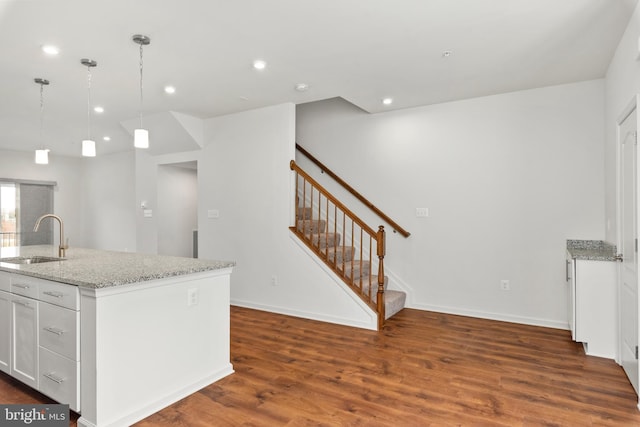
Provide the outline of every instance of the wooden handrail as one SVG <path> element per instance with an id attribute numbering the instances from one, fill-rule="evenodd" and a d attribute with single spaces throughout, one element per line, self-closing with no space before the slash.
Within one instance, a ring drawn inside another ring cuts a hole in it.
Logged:
<path id="1" fill-rule="evenodd" d="M 326 173 L 361 202 L 375 213 L 387 223 L 396 231 L 406 238 L 410 236 L 410 233 L 403 228 L 388 216 L 342 179 L 306 150 L 297 143 L 295 148 L 299 151 L 313 163 L 319 167 L 321 171 Z"/>

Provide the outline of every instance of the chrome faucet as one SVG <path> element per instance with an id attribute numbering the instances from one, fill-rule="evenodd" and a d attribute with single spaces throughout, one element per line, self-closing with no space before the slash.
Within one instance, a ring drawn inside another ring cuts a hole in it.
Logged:
<path id="1" fill-rule="evenodd" d="M 50 217 L 55 219 L 59 222 L 60 230 L 60 242 L 58 250 L 58 255 L 60 258 L 64 258 L 66 249 L 68 249 L 68 244 L 64 243 L 65 242 L 64 237 L 64 227 L 63 220 L 59 216 L 52 214 L 46 214 L 38 218 L 34 227 L 33 232 L 37 232 L 41 222 L 45 218 Z"/>

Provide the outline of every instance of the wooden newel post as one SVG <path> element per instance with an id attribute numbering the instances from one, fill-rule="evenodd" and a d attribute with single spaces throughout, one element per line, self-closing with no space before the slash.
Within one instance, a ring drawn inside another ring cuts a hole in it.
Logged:
<path id="1" fill-rule="evenodd" d="M 377 234 L 377 255 L 379 259 L 378 274 L 377 308 L 378 316 L 378 330 L 382 329 L 385 318 L 384 288 L 384 259 L 386 248 L 384 226 L 380 225 Z"/>

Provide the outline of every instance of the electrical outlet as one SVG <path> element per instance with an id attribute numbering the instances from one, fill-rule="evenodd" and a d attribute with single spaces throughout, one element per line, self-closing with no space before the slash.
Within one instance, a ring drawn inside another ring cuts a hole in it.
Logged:
<path id="1" fill-rule="evenodd" d="M 189 306 L 193 306 L 198 304 L 198 289 L 196 288 L 189 288 L 187 294 L 187 305 Z"/>
<path id="2" fill-rule="evenodd" d="M 509 291 L 510 289 L 510 281 L 508 280 L 501 280 L 500 284 L 501 290 L 505 291 Z"/>
<path id="3" fill-rule="evenodd" d="M 277 275 L 276 277 L 275 275 L 271 277 L 271 285 L 273 286 L 277 286 L 278 282 Z"/>

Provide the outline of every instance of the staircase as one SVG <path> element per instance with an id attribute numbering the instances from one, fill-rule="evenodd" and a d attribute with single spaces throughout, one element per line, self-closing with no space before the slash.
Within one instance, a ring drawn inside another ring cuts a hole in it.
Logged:
<path id="1" fill-rule="evenodd" d="M 296 212 L 296 225 L 289 228 L 299 238 L 378 315 L 378 330 L 382 328 L 384 321 L 403 309 L 406 301 L 406 294 L 400 291 L 387 289 L 388 277 L 384 275 L 385 237 L 384 227 L 380 226 L 377 232 L 365 224 L 292 161 L 291 169 L 297 171 L 296 190 L 298 205 Z"/>

